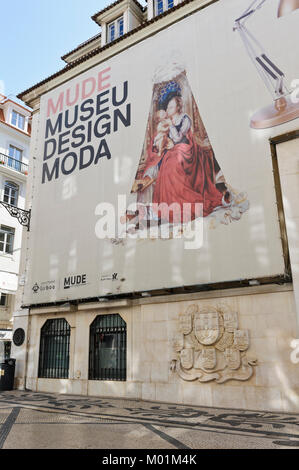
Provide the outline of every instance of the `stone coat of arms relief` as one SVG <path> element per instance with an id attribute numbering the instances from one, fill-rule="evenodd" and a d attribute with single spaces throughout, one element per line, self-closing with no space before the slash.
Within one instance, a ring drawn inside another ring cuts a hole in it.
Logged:
<path id="1" fill-rule="evenodd" d="M 172 362 L 171 369 L 178 374 L 180 378 L 186 381 L 192 381 L 207 382 L 214 381 L 219 384 L 232 380 L 245 381 L 251 378 L 254 370 L 253 366 L 257 366 L 257 360 L 247 356 L 246 352 L 249 347 L 249 331 L 239 329 L 238 314 L 231 311 L 226 307 L 207 307 L 199 309 L 198 305 L 190 305 L 185 313 L 179 315 L 179 333 L 173 340 L 173 347 L 176 357 Z"/>

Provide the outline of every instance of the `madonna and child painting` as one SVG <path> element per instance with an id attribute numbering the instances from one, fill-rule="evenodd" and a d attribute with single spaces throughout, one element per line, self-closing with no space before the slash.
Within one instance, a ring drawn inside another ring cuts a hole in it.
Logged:
<path id="1" fill-rule="evenodd" d="M 215 227 L 219 223 L 227 224 L 240 219 L 243 213 L 249 209 L 249 202 L 246 194 L 233 190 L 228 184 L 216 158 L 188 81 L 186 71 L 177 64 L 172 64 L 169 68 L 157 69 L 154 79 L 153 93 L 143 149 L 131 193 L 136 197 L 136 211 L 127 211 L 124 222 L 134 231 L 144 230 L 156 223 L 160 226 L 167 224 L 172 227 L 176 224 L 184 222 L 191 222 L 200 217 L 207 218 L 210 222 L 210 227 Z"/>

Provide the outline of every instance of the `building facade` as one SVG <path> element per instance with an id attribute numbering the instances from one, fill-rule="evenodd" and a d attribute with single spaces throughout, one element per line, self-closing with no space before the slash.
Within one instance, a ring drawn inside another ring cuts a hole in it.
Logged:
<path id="1" fill-rule="evenodd" d="M 299 5 L 294 1 L 286 16 L 287 1 L 266 2 L 263 9 L 250 8 L 247 0 L 222 0 L 148 1 L 146 8 L 134 0 L 118 0 L 91 18 L 100 25 L 100 33 L 64 56 L 66 67 L 18 96 L 33 109 L 28 208 L 33 210 L 22 263 L 23 283 L 14 317 L 14 328 L 20 336 L 12 351 L 17 361 L 16 388 L 38 391 L 109 397 L 121 397 L 187 404 L 261 410 L 297 411 L 299 403 L 298 349 L 298 217 L 297 213 L 299 112 L 296 85 L 299 72 L 292 45 L 297 44 Z M 276 34 L 276 60 L 255 49 L 260 42 L 249 42 L 256 36 L 270 47 Z M 243 21 L 252 16 L 252 31 L 249 35 Z M 291 90 L 285 85 L 285 74 L 293 84 Z M 276 64 L 284 61 L 286 74 Z"/>
<path id="2" fill-rule="evenodd" d="M 1 202 L 7 204 L 13 208 L 25 209 L 25 203 L 26 185 L 28 174 L 29 150 L 31 126 L 31 112 L 16 102 L 0 94 L 0 172 Z M 12 217 L 4 205 L 0 205 L 0 330 L 0 357 L 9 355 L 12 337 L 13 315 L 15 307 L 15 298 L 18 287 L 18 278 L 21 252 L 22 228 L 17 219 Z"/>

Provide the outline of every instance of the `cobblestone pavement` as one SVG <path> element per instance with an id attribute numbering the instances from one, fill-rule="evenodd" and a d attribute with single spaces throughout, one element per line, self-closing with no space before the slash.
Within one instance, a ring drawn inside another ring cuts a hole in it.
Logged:
<path id="1" fill-rule="evenodd" d="M 15 391 L 13 392 L 0 392 L 0 449 L 205 449 L 256 449 L 299 448 L 299 414 L 260 412 L 156 403 L 117 399 L 98 398 Z"/>

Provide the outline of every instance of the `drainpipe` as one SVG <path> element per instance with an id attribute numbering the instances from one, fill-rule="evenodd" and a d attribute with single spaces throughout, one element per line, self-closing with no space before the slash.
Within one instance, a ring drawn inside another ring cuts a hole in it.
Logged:
<path id="1" fill-rule="evenodd" d="M 30 313 L 30 309 L 29 308 L 28 323 L 27 330 L 26 349 L 25 357 L 24 372 L 24 391 L 29 391 L 26 386 L 27 377 L 28 361 L 28 352 L 30 340 L 31 319 Z"/>

